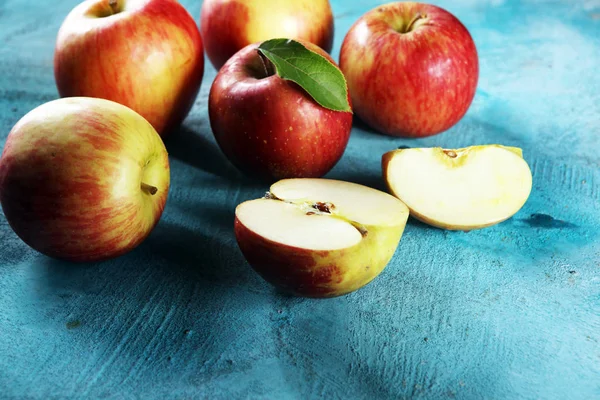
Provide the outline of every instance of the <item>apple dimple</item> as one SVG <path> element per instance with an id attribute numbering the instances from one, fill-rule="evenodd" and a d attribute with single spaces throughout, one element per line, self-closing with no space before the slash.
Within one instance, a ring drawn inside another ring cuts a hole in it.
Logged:
<path id="1" fill-rule="evenodd" d="M 91 8 L 87 11 L 86 15 L 90 17 L 97 18 L 107 18 L 115 15 L 120 13 L 124 11 L 124 4 L 125 0 L 110 0 L 106 1 L 105 0 L 93 4 Z"/>
<path id="2" fill-rule="evenodd" d="M 415 16 L 406 24 L 402 21 L 401 25 L 394 30 L 400 34 L 407 34 L 412 32 L 416 30 L 427 22 L 428 18 L 427 14 L 419 12 L 417 12 Z"/>
<path id="3" fill-rule="evenodd" d="M 268 78 L 276 74 L 276 69 L 274 65 L 261 51 L 257 49 L 256 51 L 257 55 L 256 59 L 249 63 L 248 67 L 252 76 L 259 80 Z"/>

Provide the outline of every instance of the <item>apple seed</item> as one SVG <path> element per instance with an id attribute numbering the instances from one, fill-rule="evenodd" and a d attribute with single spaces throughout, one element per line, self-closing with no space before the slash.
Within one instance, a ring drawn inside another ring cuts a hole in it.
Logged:
<path id="1" fill-rule="evenodd" d="M 335 209 L 335 205 L 329 202 L 318 202 L 311 206 L 319 211 L 330 214 L 332 209 Z"/>
<path id="2" fill-rule="evenodd" d="M 457 157 L 457 153 L 455 151 L 451 150 L 443 150 L 443 151 L 447 156 L 451 158 L 455 158 Z"/>

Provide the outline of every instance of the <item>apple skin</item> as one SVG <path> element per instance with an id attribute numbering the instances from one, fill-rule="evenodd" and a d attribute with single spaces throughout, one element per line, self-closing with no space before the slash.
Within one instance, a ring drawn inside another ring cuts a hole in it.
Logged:
<path id="1" fill-rule="evenodd" d="M 79 96 L 103 98 L 125 105 L 139 113 L 152 124 L 159 134 L 164 137 L 181 123 L 189 112 L 199 91 L 204 71 L 203 46 L 201 36 L 193 18 L 176 0 L 118 0 L 118 6 L 126 10 L 110 16 L 110 7 L 107 0 L 87 0 L 74 8 L 63 23 L 58 34 L 54 60 L 54 69 L 56 84 L 61 97 L 75 97 Z"/>
<path id="2" fill-rule="evenodd" d="M 475 94 L 479 72 L 477 50 L 469 32 L 457 18 L 443 9 L 432 5 L 410 2 L 397 2 L 380 6 L 366 13 L 351 27 L 342 44 L 340 55 L 340 67 L 347 79 L 356 114 L 371 127 L 387 135 L 406 137 L 423 137 L 441 133 L 454 125 L 466 114 Z M 417 15 L 425 16 L 413 24 L 414 29 L 408 33 L 398 33 L 406 29 Z"/>
<path id="3" fill-rule="evenodd" d="M 252 268 L 265 280 L 283 291 L 299 296 L 317 298 L 324 298 L 342 296 L 363 287 L 380 274 L 389 262 L 399 244 L 406 222 L 397 226 L 385 227 L 366 226 L 368 234 L 361 242 L 350 248 L 328 251 L 318 251 L 294 247 L 274 242 L 255 233 L 249 229 L 236 217 L 234 224 L 234 232 L 241 251 Z"/>
<path id="4" fill-rule="evenodd" d="M 332 49 L 334 34 L 334 22 L 331 7 L 328 0 L 205 0 L 202 5 L 200 26 L 208 57 L 213 65 L 217 70 L 221 68 L 229 58 L 247 45 L 275 38 L 286 38 L 304 40 L 315 44 L 329 53 Z"/>
<path id="5" fill-rule="evenodd" d="M 327 173 L 341 158 L 348 142 L 352 126 L 352 113 L 329 110 L 319 105 L 299 85 L 274 75 L 259 80 L 255 76 L 265 75 L 261 59 L 257 51 L 258 44 L 252 44 L 241 50 L 224 65 L 215 78 L 209 94 L 209 114 L 212 131 L 220 148 L 231 162 L 240 170 L 250 176 L 261 179 L 277 179 L 297 177 L 320 177 Z M 322 55 L 335 64 L 329 55 L 317 46 L 307 42 L 299 41 L 307 48 Z"/>
<path id="6" fill-rule="evenodd" d="M 10 132 L 0 159 L 0 202 L 9 225 L 23 241 L 36 250 L 51 257 L 77 262 L 106 260 L 125 253 L 134 248 L 146 238 L 159 220 L 166 203 L 169 186 L 169 163 L 167 153 L 160 137 L 149 123 L 138 114 L 124 106 L 107 100 L 92 98 L 70 98 L 52 101 L 36 108 L 21 119 Z M 158 189 L 154 196 L 140 187 L 142 182 Z"/>

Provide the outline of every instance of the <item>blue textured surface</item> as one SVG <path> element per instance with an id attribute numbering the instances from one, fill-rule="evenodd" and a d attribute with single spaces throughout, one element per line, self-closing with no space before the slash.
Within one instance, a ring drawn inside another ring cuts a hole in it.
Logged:
<path id="1" fill-rule="evenodd" d="M 323 398 L 600 399 L 600 2 L 596 0 L 444 0 L 435 2 L 457 15 L 471 31 L 479 50 L 482 74 L 475 100 L 466 117 L 447 133 L 423 140 L 395 140 L 355 126 L 346 154 L 329 176 L 381 188 L 380 155 L 401 145 L 458 147 L 491 142 L 522 147 L 534 174 L 534 188 L 528 203 L 514 218 L 496 227 L 468 233 L 434 230 L 412 220 L 390 265 L 375 281 L 355 294 L 323 301 L 283 297 L 263 281 L 245 264 L 231 231 L 235 204 L 262 195 L 265 186 L 248 185 L 218 152 L 207 119 L 207 96 L 215 71 L 208 65 L 201 93 L 180 134 L 167 142 L 172 162 L 172 190 L 162 221 L 146 242 L 132 253 L 112 262 L 77 267 L 40 256 L 21 243 L 0 215 L 0 398 L 243 398 L 298 399 Z M 52 70 L 53 43 L 61 21 L 77 0 L 57 0 L 34 4 L 25 0 L 6 0 L 0 6 L 0 143 L 17 120 L 35 106 L 57 97 Z M 336 19 L 335 59 L 346 30 L 362 13 L 378 4 L 374 0 L 348 1 L 332 1 Z M 188 0 L 181 2 L 198 19 L 201 2 Z"/>

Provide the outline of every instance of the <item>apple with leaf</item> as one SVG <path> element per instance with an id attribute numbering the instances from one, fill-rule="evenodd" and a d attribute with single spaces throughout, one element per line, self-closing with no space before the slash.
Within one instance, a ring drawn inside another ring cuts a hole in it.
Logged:
<path id="1" fill-rule="evenodd" d="M 320 177 L 327 173 L 337 162 L 345 151 L 352 125 L 352 111 L 346 83 L 344 76 L 328 54 L 317 46 L 308 42 L 284 39 L 273 39 L 268 41 L 250 45 L 239 51 L 221 68 L 214 81 L 209 94 L 209 114 L 212 130 L 220 148 L 231 162 L 250 177 L 265 179 L 277 179 L 299 177 Z"/>

